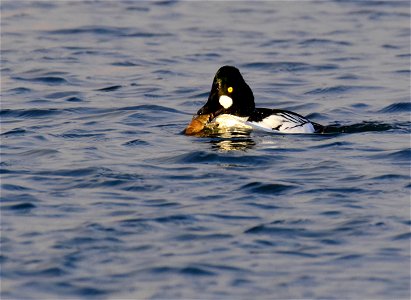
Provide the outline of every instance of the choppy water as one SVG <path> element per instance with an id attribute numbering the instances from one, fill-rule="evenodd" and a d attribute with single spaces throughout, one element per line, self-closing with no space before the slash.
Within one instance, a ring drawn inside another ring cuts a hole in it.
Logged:
<path id="1" fill-rule="evenodd" d="M 37 1 L 1 1 L 1 185 L 1 299 L 108 298 L 136 298 L 279 299 L 302 298 L 408 299 L 410 295 L 410 44 L 410 1 L 305 1 L 237 2 Z M 183 136 L 181 132 L 205 101 L 215 72 L 225 63 L 238 66 L 253 90 L 258 106 L 293 110 L 325 125 L 345 126 L 346 133 L 321 135 L 280 135 L 258 132 L 199 138 Z"/>

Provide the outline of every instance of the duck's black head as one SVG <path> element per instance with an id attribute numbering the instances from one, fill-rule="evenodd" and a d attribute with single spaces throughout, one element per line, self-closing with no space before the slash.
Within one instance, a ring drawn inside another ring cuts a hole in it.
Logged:
<path id="1" fill-rule="evenodd" d="M 221 114 L 229 114 L 239 116 L 249 116 L 255 109 L 254 98 L 252 91 L 243 78 L 238 69 L 232 66 L 222 66 L 217 72 L 214 78 L 211 90 L 207 102 L 197 113 L 198 115 L 211 114 L 213 118 Z"/>

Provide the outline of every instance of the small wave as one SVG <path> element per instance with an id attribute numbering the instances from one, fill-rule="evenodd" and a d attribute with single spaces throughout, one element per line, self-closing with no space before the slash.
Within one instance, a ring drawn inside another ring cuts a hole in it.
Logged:
<path id="1" fill-rule="evenodd" d="M 344 149 L 344 148 L 348 150 L 352 144 L 352 143 L 345 141 L 337 141 L 339 142 L 334 142 L 323 144 L 318 145 L 311 147 L 314 149 L 332 148 L 336 148 L 336 147 L 340 149 Z"/>
<path id="2" fill-rule="evenodd" d="M 399 70 L 395 71 L 396 74 L 400 74 L 408 76 L 411 74 L 411 70 L 407 69 L 402 69 L 404 70 Z"/>
<path id="3" fill-rule="evenodd" d="M 51 268 L 47 268 L 38 270 L 31 272 L 31 274 L 30 275 L 38 277 L 39 276 L 52 276 L 50 277 L 62 276 L 66 274 L 67 274 L 67 272 L 61 268 L 57 267 L 49 267 Z"/>
<path id="4" fill-rule="evenodd" d="M 300 251 L 276 251 L 276 253 L 281 254 L 296 256 L 306 257 L 313 258 L 318 257 L 318 255 L 313 253 L 311 253 Z"/>
<path id="5" fill-rule="evenodd" d="M 315 236 L 320 236 L 324 234 L 316 233 L 311 233 L 307 231 L 307 230 L 303 228 L 289 227 L 280 226 L 276 226 L 276 224 L 272 224 L 266 225 L 267 224 L 262 224 L 250 228 L 244 231 L 245 234 L 255 234 L 259 235 L 260 234 L 277 235 L 291 237 L 300 237 L 300 236 L 304 237 Z"/>
<path id="6" fill-rule="evenodd" d="M 393 237 L 392 240 L 410 240 L 411 242 L 411 232 L 405 232 L 407 233 L 400 234 Z"/>
<path id="7" fill-rule="evenodd" d="M 24 191 L 31 190 L 28 188 L 20 185 L 10 184 L 1 184 L 1 188 L 4 190 L 9 191 Z"/>
<path id="8" fill-rule="evenodd" d="M 16 128 L 14 129 L 13 129 L 9 131 L 2 133 L 1 132 L 1 136 L 19 136 L 27 134 L 29 131 L 26 130 L 21 128 Z"/>
<path id="9" fill-rule="evenodd" d="M 151 219 L 150 220 L 161 223 L 184 224 L 190 224 L 194 223 L 198 221 L 196 217 L 192 215 L 182 214 L 173 214 L 167 216 L 159 217 Z"/>
<path id="10" fill-rule="evenodd" d="M 130 61 L 118 61 L 120 62 L 115 62 L 110 65 L 116 66 L 127 67 L 141 66 L 140 65 L 142 64 L 138 64 Z"/>
<path id="11" fill-rule="evenodd" d="M 83 27 L 71 28 L 59 29 L 47 31 L 43 32 L 46 34 L 55 35 L 79 35 L 86 34 L 106 36 L 123 37 L 134 37 L 149 38 L 158 37 L 171 36 L 171 33 L 159 32 L 151 32 L 135 31 L 135 29 L 131 27 L 125 27 L 103 26 L 81 26 Z"/>
<path id="12" fill-rule="evenodd" d="M 201 240 L 205 240 L 209 241 L 217 239 L 223 239 L 221 240 L 232 238 L 233 236 L 229 234 L 195 234 L 191 233 L 189 234 L 182 234 L 178 236 L 174 237 L 178 240 L 181 241 L 188 241 Z"/>
<path id="13" fill-rule="evenodd" d="M 33 90 L 28 88 L 22 87 L 17 87 L 19 88 L 15 88 L 7 90 L 6 92 L 12 95 L 23 94 L 31 93 L 32 91 Z"/>
<path id="14" fill-rule="evenodd" d="M 363 259 L 363 255 L 359 254 L 352 254 L 344 255 L 346 254 L 342 255 L 341 255 L 334 259 L 337 261 L 356 260 Z"/>
<path id="15" fill-rule="evenodd" d="M 19 153 L 17 155 L 24 157 L 25 159 L 32 158 L 36 158 L 46 156 L 55 155 L 61 152 L 57 151 L 59 150 L 49 149 L 33 149 L 35 150 L 30 150 Z"/>
<path id="16" fill-rule="evenodd" d="M 184 275 L 195 276 L 212 276 L 216 275 L 216 273 L 209 271 L 203 268 L 191 266 L 187 266 L 189 267 L 182 268 L 180 271 L 180 273 Z"/>
<path id="17" fill-rule="evenodd" d="M 18 204 L 25 203 L 37 203 L 41 201 L 36 197 L 32 195 L 34 193 L 29 193 L 17 194 L 13 193 L 9 194 L 5 193 L 2 193 L 1 198 L 1 204 L 9 203 L 9 205 L 15 205 L 18 200 Z M 18 172 L 13 171 L 12 173 L 17 174 Z"/>
<path id="18" fill-rule="evenodd" d="M 69 83 L 65 78 L 56 76 L 41 76 L 39 77 L 28 78 L 20 77 L 13 77 L 13 79 L 17 80 L 28 81 L 38 83 L 43 83 L 49 85 L 56 85 L 69 84 Z"/>
<path id="19" fill-rule="evenodd" d="M 313 90 L 304 93 L 309 95 L 312 94 L 339 94 L 347 92 L 350 92 L 354 90 L 362 90 L 364 89 L 369 90 L 373 90 L 380 89 L 380 87 L 374 86 L 354 86 L 338 85 L 340 86 L 335 86 L 323 88 L 317 88 Z"/>
<path id="20" fill-rule="evenodd" d="M 290 72 L 305 71 L 309 71 L 314 70 L 316 71 L 338 69 L 338 65 L 334 64 L 328 64 L 316 65 L 298 62 L 256 62 L 244 64 L 240 67 L 255 69 L 272 70 L 276 72 L 281 72 L 286 71 Z"/>
<path id="21" fill-rule="evenodd" d="M 150 8 L 146 7 L 130 6 L 126 8 L 126 10 L 131 11 L 145 12 L 149 12 L 150 10 Z"/>
<path id="22" fill-rule="evenodd" d="M 381 180 L 391 182 L 391 181 L 393 182 L 399 180 L 403 180 L 401 179 L 407 180 L 410 178 L 407 176 L 396 174 L 385 174 L 383 175 L 378 176 L 371 178 L 374 180 Z"/>
<path id="23" fill-rule="evenodd" d="M 133 33 L 125 35 L 128 37 L 135 37 L 146 38 L 163 37 L 172 36 L 172 34 L 171 33 L 167 33 L 161 32 L 163 33 L 145 32 L 135 32 Z"/>
<path id="24" fill-rule="evenodd" d="M 171 6 L 176 4 L 179 2 L 176 0 L 162 0 L 164 1 L 160 1 L 152 2 L 156 5 L 161 6 Z"/>
<path id="25" fill-rule="evenodd" d="M 69 97 L 63 100 L 66 100 L 64 101 L 71 102 L 81 102 L 85 101 L 81 98 L 77 97 Z"/>
<path id="26" fill-rule="evenodd" d="M 34 100 L 29 100 L 28 103 L 35 104 L 35 105 L 48 104 L 53 103 L 49 100 L 43 99 L 32 99 Z"/>
<path id="27" fill-rule="evenodd" d="M 115 53 L 106 52 L 99 50 L 79 50 L 72 53 L 71 54 L 76 57 L 82 55 L 100 55 L 104 54 L 109 55 L 109 54 L 113 54 Z"/>
<path id="28" fill-rule="evenodd" d="M 364 109 L 369 107 L 370 105 L 363 103 L 357 103 L 350 105 L 350 106 L 357 109 Z"/>
<path id="29" fill-rule="evenodd" d="M 252 182 L 241 187 L 240 189 L 247 190 L 252 194 L 257 193 L 264 194 L 279 195 L 283 194 L 288 191 L 295 188 L 294 186 L 290 185 L 275 183 Z"/>
<path id="30" fill-rule="evenodd" d="M 351 74 L 346 74 L 344 75 L 343 75 L 336 77 L 336 79 L 343 80 L 357 80 L 361 78 L 357 75 Z"/>
<path id="31" fill-rule="evenodd" d="M 204 53 L 197 53 L 185 56 L 187 57 L 185 58 L 195 62 L 201 61 L 199 62 L 209 61 L 213 61 L 221 57 L 221 54 L 214 52 L 206 52 Z"/>
<path id="32" fill-rule="evenodd" d="M 105 137 L 105 134 L 84 133 L 63 133 L 65 134 L 57 135 L 66 139 L 80 139 L 84 138 L 88 139 L 93 138 L 97 139 L 101 139 Z"/>
<path id="33" fill-rule="evenodd" d="M 30 210 L 36 208 L 36 205 L 33 204 L 29 202 L 23 202 L 25 203 L 21 203 L 12 205 L 2 206 L 2 209 L 11 210 L 21 211 L 25 211 Z"/>
<path id="34" fill-rule="evenodd" d="M 407 149 L 406 149 L 391 151 L 385 151 L 381 154 L 379 154 L 375 155 L 375 158 L 387 159 L 387 158 L 397 162 L 407 162 L 411 161 L 411 148 Z"/>
<path id="35" fill-rule="evenodd" d="M 248 156 L 246 155 L 240 156 L 224 155 L 220 153 L 210 153 L 202 151 L 193 151 L 191 152 L 165 158 L 161 160 L 173 163 L 217 163 L 224 164 L 232 166 L 241 167 L 250 166 L 250 165 L 254 167 L 262 165 L 266 165 L 272 160 L 268 157 L 254 156 Z"/>
<path id="36" fill-rule="evenodd" d="M 71 96 L 77 96 L 81 94 L 80 92 L 74 91 L 66 91 L 62 92 L 56 92 L 45 95 L 44 97 L 48 99 L 60 99 L 65 98 Z"/>
<path id="37" fill-rule="evenodd" d="M 142 105 L 132 106 L 122 107 L 117 109 L 117 110 L 122 111 L 158 111 L 174 113 L 183 114 L 187 114 L 183 112 L 176 109 L 170 108 L 165 106 L 150 104 L 144 104 Z"/>
<path id="38" fill-rule="evenodd" d="M 396 57 L 401 58 L 410 58 L 411 57 L 411 53 L 403 53 L 405 54 L 400 54 L 396 55 Z"/>
<path id="39" fill-rule="evenodd" d="M 305 46 L 320 46 L 329 45 L 344 46 L 348 46 L 352 45 L 352 43 L 345 41 L 338 41 L 326 39 L 322 39 L 310 38 L 312 39 L 307 39 L 301 42 L 300 41 L 300 45 Z"/>
<path id="40" fill-rule="evenodd" d="M 138 139 L 134 139 L 136 140 L 129 141 L 123 144 L 125 146 L 145 146 L 150 144 L 145 141 Z"/>
<path id="41" fill-rule="evenodd" d="M 395 45 L 389 44 L 384 44 L 380 47 L 387 49 L 401 49 L 400 47 Z"/>
<path id="42" fill-rule="evenodd" d="M 317 132 L 323 134 L 351 133 L 375 132 L 379 132 L 400 129 L 405 129 L 404 126 L 406 124 L 390 124 L 378 122 L 364 121 L 365 122 L 355 124 L 347 125 L 343 125 L 335 124 L 324 126 L 319 125 Z M 317 125 L 314 126 L 317 127 Z M 408 126 L 409 128 L 409 123 Z"/>
<path id="43" fill-rule="evenodd" d="M 276 205 L 269 204 L 265 204 L 253 202 L 247 202 L 249 203 L 244 203 L 247 205 L 264 210 L 264 211 L 273 210 L 279 209 L 283 207 L 281 207 Z"/>
<path id="44" fill-rule="evenodd" d="M 204 268 L 202 268 L 194 266 L 189 266 L 181 268 L 175 267 L 161 266 L 157 266 L 159 267 L 148 268 L 150 269 L 143 269 L 139 271 L 145 274 L 150 273 L 158 275 L 161 274 L 167 273 L 174 274 L 178 274 L 190 276 L 210 276 L 217 275 L 213 272 L 209 271 Z"/>
<path id="45" fill-rule="evenodd" d="M 59 35 L 65 35 L 84 34 L 107 35 L 116 35 L 114 36 L 122 35 L 132 30 L 131 28 L 125 27 L 120 27 L 100 26 L 81 26 L 83 27 L 73 28 L 59 29 L 47 31 L 45 32 L 46 34 Z"/>
<path id="46" fill-rule="evenodd" d="M 123 87 L 120 85 L 113 85 L 115 86 L 111 86 L 95 90 L 98 91 L 109 92 L 118 90 L 119 89 Z"/>
<path id="47" fill-rule="evenodd" d="M 82 102 L 83 100 L 84 99 L 80 98 L 81 93 L 76 91 L 66 91 L 62 92 L 56 92 L 46 95 L 45 98 L 50 99 L 63 99 L 64 101 L 73 102 Z"/>
<path id="48" fill-rule="evenodd" d="M 264 42 L 259 46 L 264 47 L 278 47 L 290 45 L 295 41 L 291 39 L 274 39 L 267 42 Z"/>
<path id="49" fill-rule="evenodd" d="M 0 117 L 5 118 L 43 118 L 57 115 L 62 113 L 64 111 L 57 109 L 3 109 L 5 110 L 0 110 Z"/>
<path id="50" fill-rule="evenodd" d="M 409 102 L 399 102 L 401 103 L 396 103 L 389 105 L 386 107 L 380 110 L 379 112 L 385 113 L 404 112 L 411 112 L 411 103 Z"/>

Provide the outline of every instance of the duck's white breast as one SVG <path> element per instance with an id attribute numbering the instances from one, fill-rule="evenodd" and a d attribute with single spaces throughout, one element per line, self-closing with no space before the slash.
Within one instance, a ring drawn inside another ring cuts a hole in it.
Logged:
<path id="1" fill-rule="evenodd" d="M 228 114 L 223 114 L 218 116 L 211 122 L 214 123 L 219 126 L 218 127 L 223 129 L 228 128 L 243 128 L 250 129 L 253 127 L 246 123 L 248 117 L 240 117 Z"/>

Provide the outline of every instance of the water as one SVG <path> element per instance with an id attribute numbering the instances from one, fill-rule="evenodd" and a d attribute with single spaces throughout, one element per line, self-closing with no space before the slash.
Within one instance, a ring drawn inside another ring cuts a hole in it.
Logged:
<path id="1" fill-rule="evenodd" d="M 1 299 L 95 298 L 100 299 L 138 298 L 277 299 L 303 298 L 352 299 L 409 299 L 410 295 L 410 26 L 410 5 L 408 1 L 290 1 L 250 2 L 24 1 L 2 1 L 1 16 L 1 90 L 1 185 Z M 215 71 L 224 64 L 237 66 L 253 90 L 258 106 L 293 110 L 321 124 L 344 128 L 344 132 L 320 135 L 283 135 L 258 132 L 188 138 L 181 133 L 193 114 L 205 103 Z"/>

